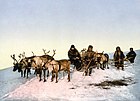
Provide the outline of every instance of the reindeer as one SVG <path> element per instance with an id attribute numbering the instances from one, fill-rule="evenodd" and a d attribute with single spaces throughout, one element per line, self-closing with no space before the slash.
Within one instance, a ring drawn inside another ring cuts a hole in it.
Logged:
<path id="1" fill-rule="evenodd" d="M 109 55 L 107 54 L 103 54 L 103 52 L 101 53 L 96 52 L 95 55 L 94 55 L 97 66 L 97 69 L 99 69 L 99 66 L 103 71 L 107 66 L 107 69 L 109 69 L 108 64 L 109 59 Z"/>
<path id="2" fill-rule="evenodd" d="M 20 69 L 19 65 L 18 61 L 19 62 L 15 57 L 15 54 L 14 54 L 10 56 L 12 57 L 11 58 L 14 60 L 13 64 L 14 66 L 13 71 L 15 72 L 17 69 L 19 73 L 20 71 L 21 73 L 21 78 L 23 76 L 23 72 L 21 68 Z"/>
<path id="3" fill-rule="evenodd" d="M 58 81 L 58 72 L 60 71 L 64 71 L 68 73 L 68 83 L 70 80 L 70 61 L 69 61 L 65 59 L 61 60 L 51 60 L 45 64 L 45 67 L 50 71 L 48 72 L 52 72 L 52 76 L 51 81 L 55 80 L 54 79 L 55 76 L 56 78 L 56 84 Z"/>
<path id="4" fill-rule="evenodd" d="M 27 57 L 23 58 L 20 62 L 21 65 L 24 70 L 24 78 L 27 72 L 27 79 L 28 77 L 29 72 L 31 75 L 31 68 L 36 71 L 35 66 L 36 65 L 31 65 L 29 61 L 30 61 L 37 56 L 30 56 L 32 57 Z M 35 73 L 34 72 L 34 74 L 35 74 Z"/>
<path id="5" fill-rule="evenodd" d="M 39 75 L 40 80 L 39 81 L 43 80 L 41 79 L 42 73 L 42 69 L 44 73 L 44 82 L 46 82 L 46 70 L 49 68 L 45 68 L 44 63 L 45 65 L 48 61 L 49 60 L 54 60 L 54 58 L 53 58 L 55 54 L 55 51 L 57 50 L 53 50 L 53 55 L 51 56 L 49 55 L 37 56 L 31 59 L 29 62 L 31 65 L 32 66 L 34 66 L 37 71 Z M 49 73 L 47 73 L 47 78 L 49 75 Z"/>
<path id="6" fill-rule="evenodd" d="M 15 57 L 15 54 L 14 54 L 10 56 L 12 57 L 11 58 L 14 60 L 13 64 L 14 66 L 13 71 L 15 72 L 17 69 L 19 73 L 20 71 L 21 73 L 21 77 L 23 77 L 23 72 L 20 62 L 21 58 L 21 54 L 17 57 L 19 57 L 19 59 L 18 61 Z"/>
<path id="7" fill-rule="evenodd" d="M 13 62 L 14 66 L 13 71 L 15 72 L 17 69 L 19 73 L 20 71 L 21 73 L 21 77 L 25 77 L 27 71 L 27 77 L 28 79 L 28 74 L 30 71 L 30 67 L 31 67 L 28 62 L 29 60 L 35 57 L 36 56 L 29 57 L 25 57 L 25 52 L 22 53 L 24 54 L 20 54 L 18 55 L 19 59 L 18 61 L 15 57 L 15 54 L 11 55 L 11 58 L 15 61 Z M 23 74 L 24 74 L 24 75 L 23 76 Z"/>
<path id="8" fill-rule="evenodd" d="M 82 61 L 83 60 L 86 54 L 86 48 L 83 48 L 83 50 L 81 50 L 80 54 L 81 56 Z"/>

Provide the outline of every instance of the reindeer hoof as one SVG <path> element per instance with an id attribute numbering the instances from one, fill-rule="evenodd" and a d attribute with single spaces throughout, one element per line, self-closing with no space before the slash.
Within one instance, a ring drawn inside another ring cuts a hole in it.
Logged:
<path id="1" fill-rule="evenodd" d="M 38 81 L 42 81 L 42 79 L 41 79 Z"/>
<path id="2" fill-rule="evenodd" d="M 70 82 L 70 78 L 67 78 L 68 82 Z"/>
<path id="3" fill-rule="evenodd" d="M 57 81 L 54 83 L 58 83 L 58 81 Z"/>
<path id="4" fill-rule="evenodd" d="M 46 82 L 46 79 L 43 81 Z"/>

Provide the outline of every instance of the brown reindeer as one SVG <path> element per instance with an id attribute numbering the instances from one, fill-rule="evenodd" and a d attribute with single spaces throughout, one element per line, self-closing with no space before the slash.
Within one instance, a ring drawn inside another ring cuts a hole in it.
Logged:
<path id="1" fill-rule="evenodd" d="M 97 69 L 99 69 L 99 67 L 103 70 L 107 67 L 109 70 L 108 63 L 109 59 L 109 55 L 107 54 L 103 54 L 103 52 L 101 53 L 97 53 L 96 51 L 95 55 L 94 55 L 97 66 Z"/>
<path id="2" fill-rule="evenodd" d="M 53 58 L 56 53 L 54 52 L 57 50 L 53 50 L 53 55 L 51 56 L 49 55 L 37 56 L 30 60 L 29 62 L 31 65 L 32 66 L 36 68 L 34 69 L 38 72 L 36 73 L 40 75 L 39 76 L 40 80 L 38 81 L 41 81 L 42 79 L 41 80 L 42 75 L 42 71 L 43 69 L 44 77 L 44 82 L 46 82 L 46 70 L 49 69 L 45 67 L 45 64 L 50 60 L 54 60 L 54 58 Z M 47 73 L 47 78 L 49 75 L 48 74 L 50 73 Z"/>
<path id="3" fill-rule="evenodd" d="M 29 62 L 27 62 L 35 57 L 36 56 L 26 57 L 25 56 L 25 52 L 22 53 L 24 54 L 19 54 L 18 58 L 19 56 L 19 60 L 17 61 L 16 57 L 15 59 L 15 54 L 13 55 L 11 55 L 11 57 L 14 61 L 13 65 L 14 64 L 13 72 L 14 71 L 18 70 L 18 72 L 21 72 L 21 77 L 25 77 L 27 73 L 27 79 L 28 77 L 28 73 L 32 73 L 30 72 L 31 66 Z M 35 67 L 33 66 L 31 67 L 33 68 Z"/>
<path id="4" fill-rule="evenodd" d="M 68 73 L 68 81 L 70 81 L 70 61 L 69 61 L 65 59 L 61 60 L 54 60 L 50 61 L 44 65 L 46 66 L 44 67 L 48 68 L 48 70 L 52 72 L 52 77 L 51 81 L 55 80 L 54 79 L 55 76 L 56 78 L 56 84 L 58 81 L 58 72 L 60 71 L 64 71 Z"/>

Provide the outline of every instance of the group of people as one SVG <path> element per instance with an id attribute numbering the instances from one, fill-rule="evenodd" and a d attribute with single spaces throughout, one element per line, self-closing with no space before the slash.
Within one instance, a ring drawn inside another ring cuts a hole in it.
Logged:
<path id="1" fill-rule="evenodd" d="M 130 53 L 129 51 L 126 55 L 126 59 L 124 53 L 122 52 L 120 47 L 118 47 L 120 46 L 116 47 L 116 50 L 114 54 L 115 68 L 116 66 L 118 70 L 121 66 L 123 71 L 124 69 L 124 60 L 127 60 L 131 62 L 129 63 L 134 63 L 134 62 L 136 55 L 135 50 L 134 52 L 133 48 L 130 48 Z"/>
<path id="2" fill-rule="evenodd" d="M 78 51 L 73 44 L 72 46 L 71 44 L 70 50 L 68 52 L 68 56 L 71 62 L 71 64 L 75 65 L 75 66 L 77 70 L 81 70 L 83 64 L 81 63 L 84 61 L 86 65 L 90 65 L 88 67 L 94 66 L 94 62 L 95 64 L 94 59 L 94 55 L 93 46 L 91 45 L 89 45 L 88 49 L 85 53 L 84 57 L 81 57 L 79 52 Z M 92 70 L 92 68 L 89 68 L 89 76 L 91 74 Z M 83 58 L 83 60 L 80 59 Z"/>
<path id="3" fill-rule="evenodd" d="M 84 57 L 81 57 L 80 53 L 78 51 L 73 44 L 72 46 L 71 44 L 70 50 L 68 52 L 68 56 L 72 64 L 75 65 L 76 69 L 79 70 L 82 68 L 82 64 L 83 60 L 84 62 L 89 69 L 89 75 L 91 74 L 92 70 L 91 65 L 92 67 L 96 65 L 95 62 L 94 58 L 95 54 L 94 56 L 95 52 L 93 50 L 93 46 L 91 45 L 89 45 L 87 51 L 85 53 Z M 123 71 L 124 69 L 124 61 L 125 59 L 129 60 L 131 62 L 129 63 L 134 63 L 134 62 L 136 55 L 136 54 L 133 50 L 133 48 L 130 48 L 130 52 L 126 55 L 126 59 L 124 54 L 123 52 L 122 52 L 120 47 L 118 47 L 120 46 L 116 47 L 116 50 L 114 54 L 114 60 L 113 58 L 115 65 L 116 68 L 117 66 L 118 70 L 121 66 Z"/>

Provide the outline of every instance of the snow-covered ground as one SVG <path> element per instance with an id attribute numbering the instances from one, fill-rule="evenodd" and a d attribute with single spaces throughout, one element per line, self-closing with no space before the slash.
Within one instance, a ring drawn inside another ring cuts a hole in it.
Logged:
<path id="1" fill-rule="evenodd" d="M 22 78 L 20 77 L 20 73 L 11 71 L 14 69 L 11 67 L 9 68 L 7 68 L 3 70 L 0 70 L 0 98 L 4 95 L 12 91 L 21 85 L 25 83 L 31 79 L 32 79 L 33 76 L 32 76 L 28 79 Z"/>
<path id="2" fill-rule="evenodd" d="M 136 61 L 134 65 L 130 65 L 126 67 L 125 66 L 125 71 L 120 70 L 116 70 L 113 66 L 110 66 L 110 69 L 102 70 L 98 69 L 94 69 L 92 75 L 93 76 L 83 76 L 83 72 L 81 72 L 75 71 L 71 73 L 71 82 L 67 82 L 67 74 L 64 78 L 60 76 L 58 83 L 52 82 L 51 81 L 49 77 L 47 81 L 48 82 L 39 81 L 37 77 L 30 77 L 30 79 L 21 78 L 19 73 L 14 73 L 11 71 L 9 71 L 13 69 L 9 69 L 1 71 L 0 72 L 0 85 L 1 89 L 0 96 L 0 100 L 9 101 L 19 101 L 17 100 L 24 101 L 74 101 L 139 101 L 140 99 L 140 95 L 139 97 L 140 91 L 140 75 L 139 77 L 140 69 L 140 51 L 137 51 L 137 56 Z M 98 84 L 104 81 L 113 81 L 115 80 L 126 80 L 125 83 L 129 85 L 127 86 L 96 86 L 96 84 Z M 7 76 L 5 78 L 4 74 L 5 75 Z M 62 73 L 58 74 L 61 75 L 61 74 Z"/>

